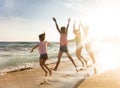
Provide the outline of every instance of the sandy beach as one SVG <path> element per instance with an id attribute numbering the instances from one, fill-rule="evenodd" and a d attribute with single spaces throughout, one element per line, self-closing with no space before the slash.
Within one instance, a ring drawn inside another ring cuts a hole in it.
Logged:
<path id="1" fill-rule="evenodd" d="M 120 0 L 75 0 L 77 1 L 69 0 L 0 0 L 0 88 L 120 88 L 120 76 L 119 78 L 120 70 L 120 28 L 119 24 L 120 18 L 120 14 L 119 10 L 120 4 Z M 43 71 L 44 67 L 42 65 L 49 70 L 48 74 Z M 57 69 L 55 68 L 57 62 L 61 61 Z M 47 67 L 48 66 L 52 71 L 50 71 Z M 46 65 L 43 64 L 45 60 Z M 74 64 L 73 59 L 75 62 Z"/>
<path id="2" fill-rule="evenodd" d="M 5 74 L 0 76 L 0 88 L 73 88 L 79 81 L 83 81 L 86 77 L 87 79 L 88 74 L 86 70 L 78 71 L 80 72 L 76 73 L 75 69 L 71 62 L 69 61 L 65 62 L 61 62 L 59 67 L 58 70 L 59 71 L 52 71 L 52 76 L 44 77 L 44 73 L 40 67 L 35 68 L 33 69 L 29 69 L 21 71 L 12 72 L 8 73 Z M 56 65 L 54 64 L 49 64 L 48 66 L 51 68 L 52 68 Z M 77 60 L 76 59 L 76 64 L 77 62 L 79 66 L 79 61 Z M 92 75 L 92 72 L 91 70 L 90 75 Z M 92 70 L 92 67 L 91 69 Z"/>
<path id="3" fill-rule="evenodd" d="M 52 76 L 50 76 L 44 77 L 44 73 L 41 67 L 37 67 L 17 70 L 6 73 L 0 75 L 0 88 L 119 88 L 120 84 L 120 80 L 119 76 L 120 72 L 119 66 L 120 68 L 119 61 L 120 63 L 119 57 L 120 57 L 119 53 L 120 49 L 119 46 L 108 46 L 108 45 L 98 53 L 95 53 L 96 60 L 96 64 L 85 69 L 80 70 L 77 73 L 72 63 L 66 58 L 68 61 L 62 61 L 59 66 L 57 71 L 52 71 Z M 78 67 L 81 67 L 81 64 L 79 60 L 77 59 L 75 59 L 75 63 L 76 63 Z M 52 63 L 47 65 L 51 68 L 55 67 L 55 63 Z M 86 59 L 90 59 L 86 56 L 85 57 Z M 111 50 L 112 47 L 112 52 Z"/>
<path id="4" fill-rule="evenodd" d="M 118 68 L 116 69 L 107 71 L 101 74 L 90 77 L 82 82 L 83 83 L 78 83 L 77 88 L 120 88 L 120 77 L 119 76 L 120 72 L 120 68 Z"/>
<path id="5" fill-rule="evenodd" d="M 120 69 L 117 69 L 106 71 L 102 73 L 95 73 L 97 72 L 95 68 L 95 67 L 92 66 L 87 68 L 87 69 L 80 70 L 80 71 L 76 73 L 75 69 L 71 62 L 69 61 L 65 62 L 61 62 L 59 67 L 58 70 L 59 71 L 51 71 L 53 72 L 52 76 L 50 76 L 44 77 L 44 73 L 40 67 L 35 68 L 31 69 L 23 70 L 22 71 L 10 72 L 0 76 L 0 88 L 119 88 L 120 84 L 120 78 L 118 76 L 120 73 Z M 55 64 L 53 64 L 55 63 L 47 65 L 51 68 L 53 68 Z M 75 60 L 75 61 L 79 66 L 81 65 L 78 60 Z"/>

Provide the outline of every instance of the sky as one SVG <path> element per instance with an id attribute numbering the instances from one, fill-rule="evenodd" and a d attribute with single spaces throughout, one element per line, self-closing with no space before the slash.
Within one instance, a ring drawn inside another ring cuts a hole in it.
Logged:
<path id="1" fill-rule="evenodd" d="M 73 23 L 76 19 L 76 22 L 81 22 L 88 25 L 91 31 L 91 34 L 93 38 L 99 38 L 107 36 L 114 36 L 118 38 L 120 37 L 119 34 L 120 27 L 119 26 L 120 15 L 119 11 L 120 5 L 119 7 L 120 1 L 118 0 L 0 0 L 0 41 L 38 41 L 38 35 L 44 32 L 46 33 L 46 40 L 51 41 L 59 41 L 59 34 L 52 19 L 52 17 L 55 17 L 58 23 L 59 27 L 68 25 L 67 24 L 68 17 L 69 18 L 71 18 L 70 27 L 69 25 L 68 39 L 72 39 L 74 38 L 73 29 Z"/>

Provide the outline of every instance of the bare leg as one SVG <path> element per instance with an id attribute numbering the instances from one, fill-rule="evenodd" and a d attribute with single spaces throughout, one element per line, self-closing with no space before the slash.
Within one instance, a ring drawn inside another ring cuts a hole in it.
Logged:
<path id="1" fill-rule="evenodd" d="M 74 61 L 70 54 L 68 53 L 70 52 L 65 52 L 67 56 L 73 64 L 75 66 L 76 70 L 76 72 L 78 72 L 77 67 L 77 66 Z"/>
<path id="2" fill-rule="evenodd" d="M 59 51 L 58 58 L 56 65 L 53 70 L 57 71 L 57 69 L 60 63 L 61 57 L 63 53 L 62 51 Z"/>
<path id="3" fill-rule="evenodd" d="M 52 75 L 52 71 L 50 70 L 46 64 L 44 64 L 44 65 L 49 72 L 50 76 Z"/>
<path id="4" fill-rule="evenodd" d="M 81 55 L 82 47 L 81 47 L 77 49 L 76 50 L 76 54 L 77 58 L 81 61 L 83 68 L 84 66 L 84 61 L 87 66 L 87 60 L 85 60 L 85 58 Z"/>
<path id="5" fill-rule="evenodd" d="M 95 61 L 93 52 L 92 52 L 90 43 L 86 43 L 88 44 L 85 44 L 85 49 L 86 47 L 87 52 L 92 59 L 92 60 L 95 65 Z"/>
<path id="6" fill-rule="evenodd" d="M 87 67 L 87 61 L 84 57 L 80 55 L 80 56 L 82 59 L 82 61 L 83 59 Z"/>
<path id="7" fill-rule="evenodd" d="M 88 53 L 91 58 L 92 58 L 93 64 L 95 64 L 95 61 L 93 52 L 90 50 L 89 49 Z"/>
<path id="8" fill-rule="evenodd" d="M 81 62 L 83 67 L 84 67 L 84 60 L 83 62 L 80 56 L 77 56 L 77 57 L 80 61 Z"/>
<path id="9" fill-rule="evenodd" d="M 44 67 L 45 60 L 40 59 L 40 65 L 43 70 L 44 70 L 45 74 L 45 76 L 47 76 L 47 72 L 45 68 Z"/>

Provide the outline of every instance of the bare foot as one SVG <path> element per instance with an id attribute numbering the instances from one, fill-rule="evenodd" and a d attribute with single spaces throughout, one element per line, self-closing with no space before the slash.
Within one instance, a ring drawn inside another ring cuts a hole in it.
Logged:
<path id="1" fill-rule="evenodd" d="M 82 63 L 82 66 L 85 67 L 84 63 Z"/>
<path id="2" fill-rule="evenodd" d="M 57 71 L 57 69 L 55 68 L 51 68 L 51 70 Z"/>
<path id="3" fill-rule="evenodd" d="M 95 64 L 95 60 L 93 60 L 93 64 Z"/>
<path id="4" fill-rule="evenodd" d="M 76 73 L 79 72 L 79 71 L 76 67 Z"/>
<path id="5" fill-rule="evenodd" d="M 45 74 L 45 78 L 47 75 L 47 71 Z"/>

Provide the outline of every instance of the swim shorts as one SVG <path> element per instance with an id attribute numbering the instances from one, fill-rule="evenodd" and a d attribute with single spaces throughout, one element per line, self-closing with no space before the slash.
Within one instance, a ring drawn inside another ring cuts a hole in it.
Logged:
<path id="1" fill-rule="evenodd" d="M 43 54 L 40 54 L 40 58 L 38 59 L 44 59 L 44 60 L 48 59 L 48 57 L 47 53 Z"/>
<path id="2" fill-rule="evenodd" d="M 68 49 L 66 45 L 62 45 L 61 47 L 60 45 L 60 51 L 67 52 L 68 52 Z"/>

